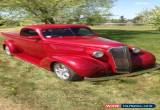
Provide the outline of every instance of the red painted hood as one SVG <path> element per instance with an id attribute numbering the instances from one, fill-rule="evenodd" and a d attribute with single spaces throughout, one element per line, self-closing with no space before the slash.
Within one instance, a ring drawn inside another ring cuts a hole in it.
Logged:
<path id="1" fill-rule="evenodd" d="M 69 45 L 73 45 L 86 46 L 98 47 L 105 48 L 114 47 L 123 46 L 125 45 L 121 43 L 116 41 L 103 38 L 99 37 L 68 37 L 64 38 L 58 38 L 48 39 L 46 40 L 52 43 L 54 42 L 55 43 L 61 43 Z"/>

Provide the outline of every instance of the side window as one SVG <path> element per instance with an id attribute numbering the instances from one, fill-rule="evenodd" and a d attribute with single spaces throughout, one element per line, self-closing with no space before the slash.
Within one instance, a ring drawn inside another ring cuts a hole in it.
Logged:
<path id="1" fill-rule="evenodd" d="M 84 28 L 80 28 L 77 34 L 80 35 L 93 35 L 93 33 L 88 29 Z"/>
<path id="2" fill-rule="evenodd" d="M 28 37 L 31 36 L 38 36 L 38 34 L 35 30 L 31 29 L 23 29 L 20 34 L 22 36 Z"/>

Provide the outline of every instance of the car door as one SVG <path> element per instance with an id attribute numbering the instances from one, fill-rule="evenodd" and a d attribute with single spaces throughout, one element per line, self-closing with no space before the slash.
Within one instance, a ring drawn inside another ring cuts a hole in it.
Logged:
<path id="1" fill-rule="evenodd" d="M 19 46 L 22 48 L 23 52 L 33 57 L 41 59 L 42 58 L 46 55 L 45 54 L 43 47 L 43 40 L 41 40 L 40 37 L 36 31 L 32 29 L 30 29 L 26 28 L 22 30 L 20 34 L 21 43 L 20 41 Z M 38 37 L 39 39 L 37 39 Z"/>

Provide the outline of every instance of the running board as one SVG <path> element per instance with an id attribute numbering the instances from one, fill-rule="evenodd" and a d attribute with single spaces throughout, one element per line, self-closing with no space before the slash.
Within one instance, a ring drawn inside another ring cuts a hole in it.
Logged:
<path id="1" fill-rule="evenodd" d="M 95 78 L 87 78 L 86 76 L 85 80 L 90 81 L 96 82 L 101 81 L 115 80 L 125 77 L 132 77 L 144 74 L 145 73 L 151 72 L 156 70 L 160 70 L 160 64 L 157 64 L 155 67 L 148 69 L 136 72 L 130 73 L 119 75 L 108 76 Z"/>

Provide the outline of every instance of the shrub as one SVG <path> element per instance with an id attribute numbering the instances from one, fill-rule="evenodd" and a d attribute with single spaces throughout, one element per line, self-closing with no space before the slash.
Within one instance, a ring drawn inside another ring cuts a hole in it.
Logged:
<path id="1" fill-rule="evenodd" d="M 5 19 L 1 17 L 0 18 L 0 26 L 19 26 L 20 25 L 19 21 L 7 19 Z"/>

